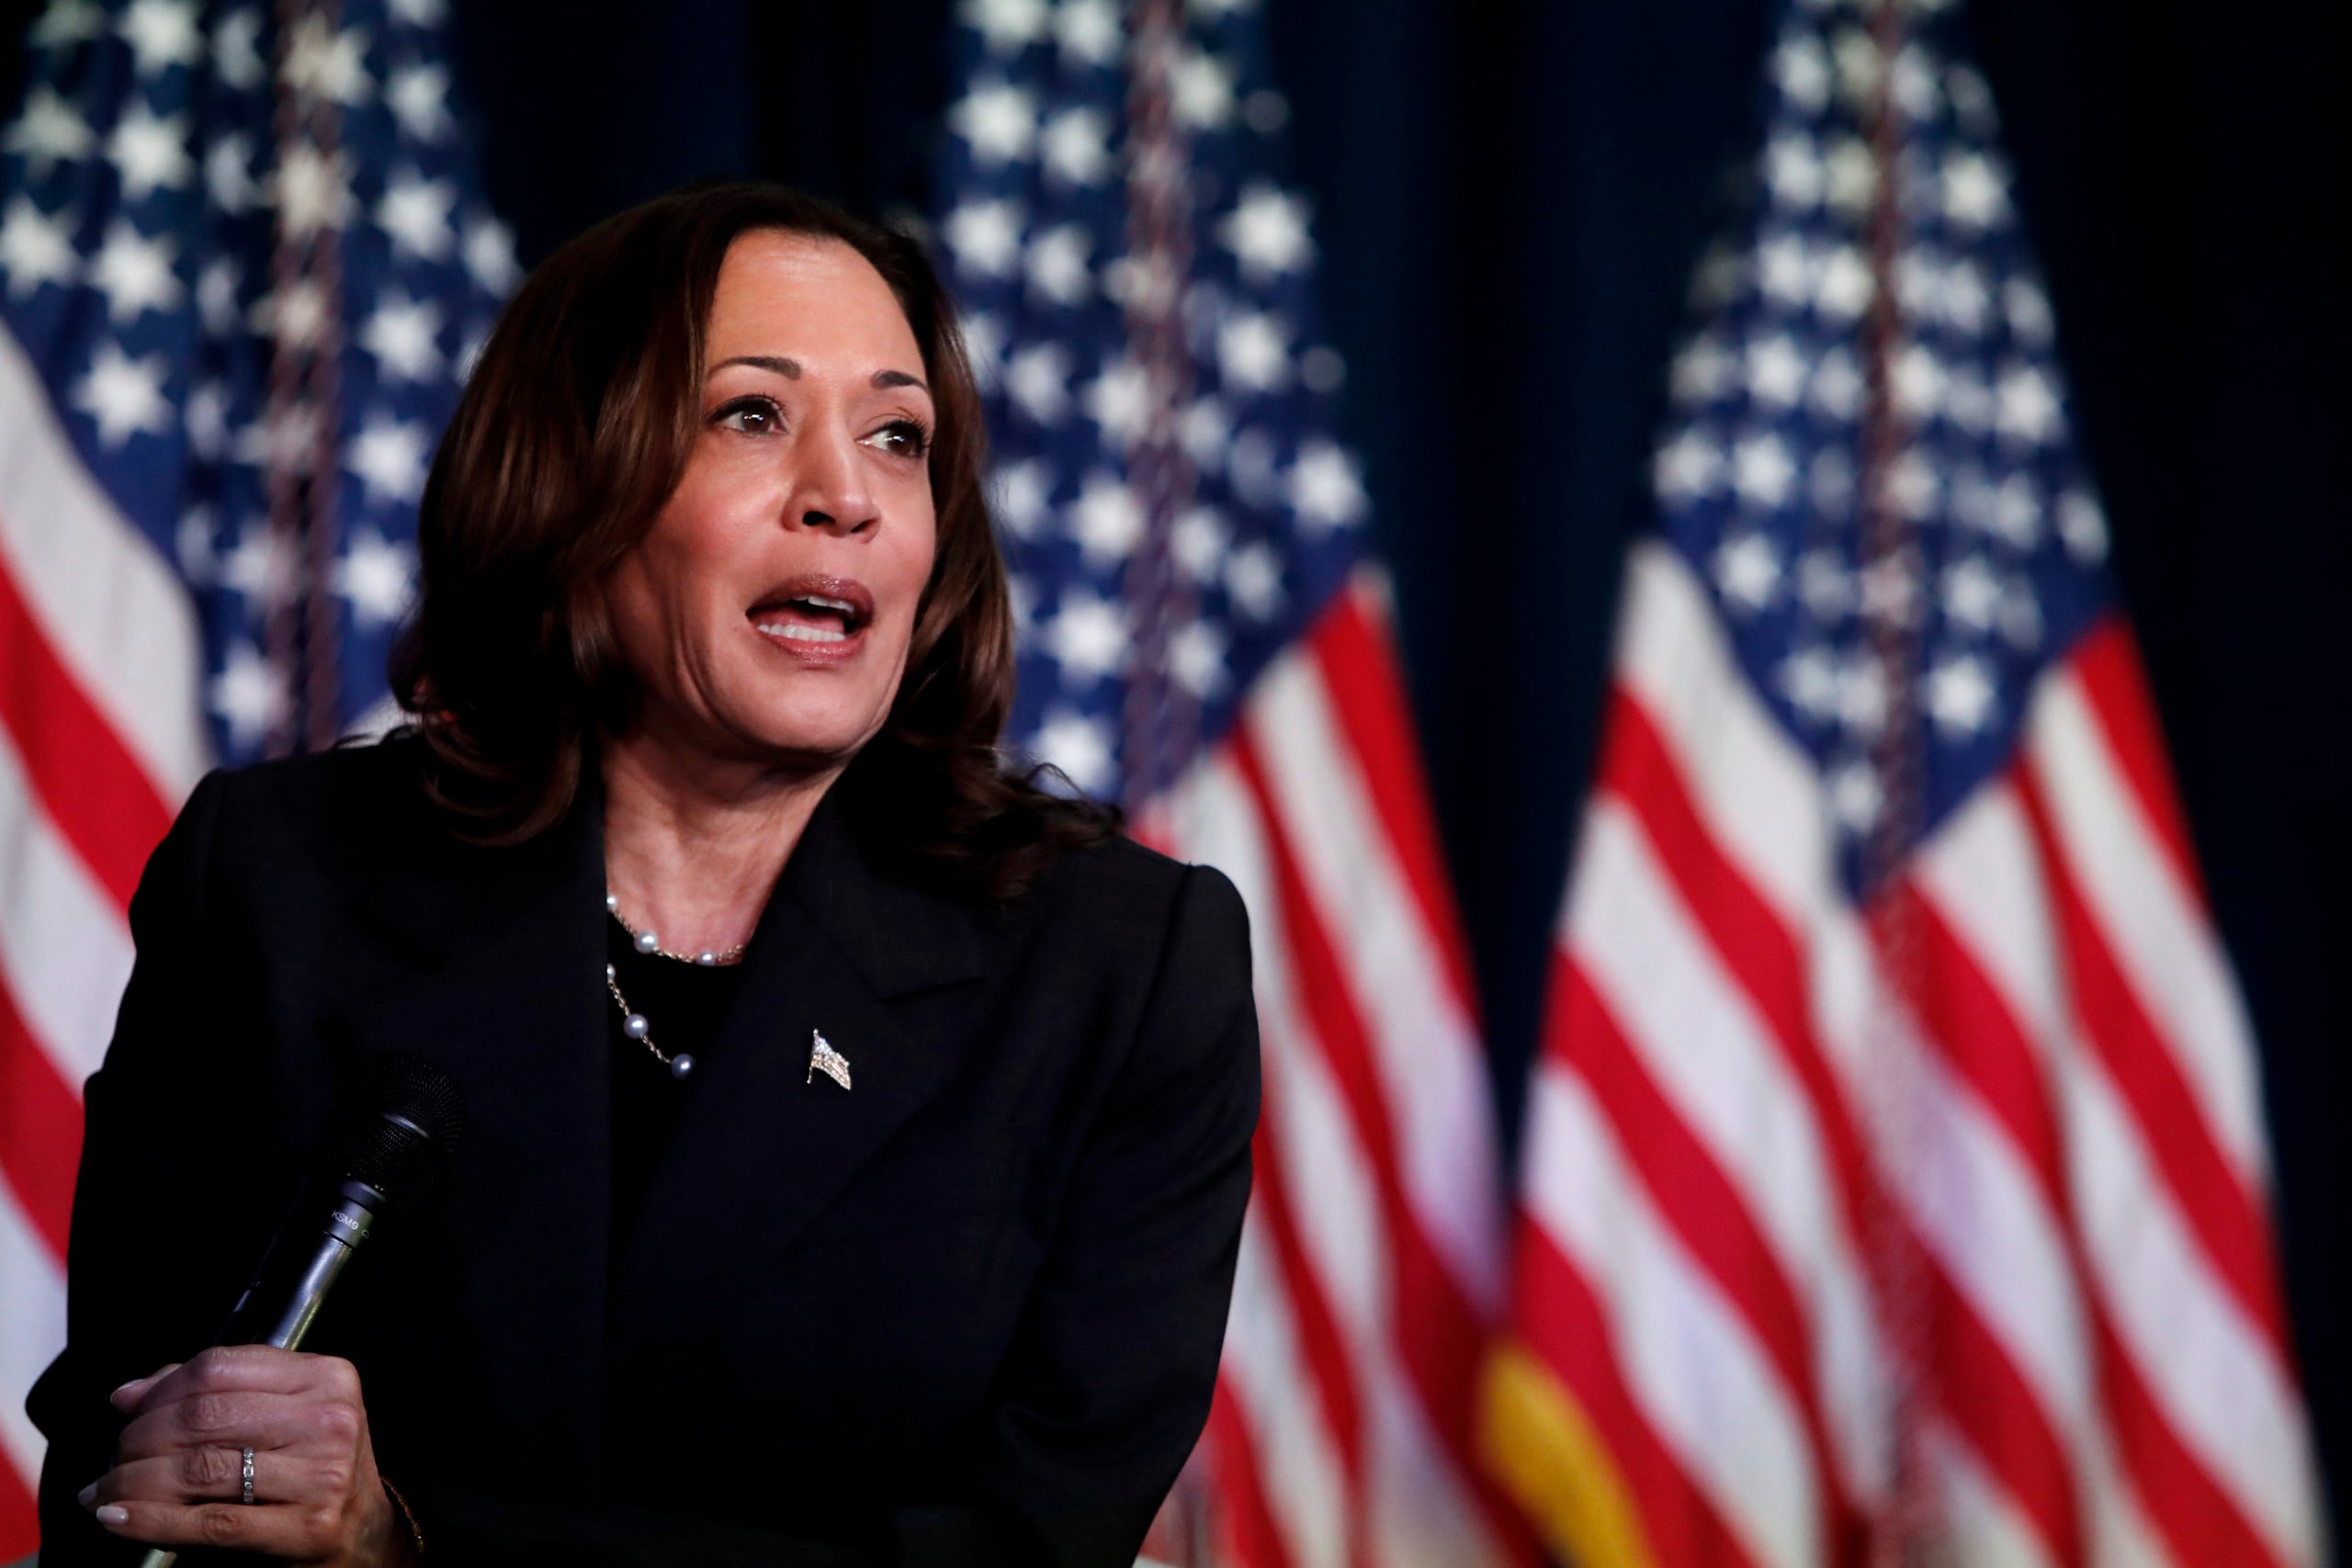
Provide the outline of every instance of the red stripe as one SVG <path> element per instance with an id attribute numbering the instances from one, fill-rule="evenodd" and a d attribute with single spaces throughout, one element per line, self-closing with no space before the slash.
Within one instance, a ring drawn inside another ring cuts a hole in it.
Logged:
<path id="1" fill-rule="evenodd" d="M 1428 797 L 1403 682 L 1391 641 L 1365 601 L 1373 590 L 1360 579 L 1337 597 L 1310 629 L 1304 642 L 1331 695 L 1335 718 L 1346 736 L 1385 837 L 1420 908 L 1422 927 L 1442 956 L 1455 998 L 1475 1017 L 1477 991 Z"/>
<path id="2" fill-rule="evenodd" d="M 2019 791 L 2047 877 L 2077 1027 L 2131 1110 L 2149 1155 L 2207 1258 L 2285 1365 L 2286 1337 L 2274 1260 L 2263 1213 L 2223 1154 L 2172 1053 L 2120 970 L 2060 848 L 2052 818 L 2036 770 L 2030 766 L 2018 772 Z"/>
<path id="3" fill-rule="evenodd" d="M 1245 1403 L 1228 1376 L 1219 1374 L 1206 1427 L 1214 1495 L 1219 1506 L 1209 1528 L 1217 1543 L 1216 1562 L 1230 1562 L 1237 1568 L 1289 1568 L 1289 1552 L 1259 1481 L 1264 1471 L 1239 1405 Z"/>
<path id="4" fill-rule="evenodd" d="M 2185 818 L 2173 784 L 2160 725 L 2128 625 L 2119 615 L 2104 619 L 2087 633 L 2069 659 L 2112 756 L 2177 876 L 2202 906 L 2206 897 Z"/>
<path id="5" fill-rule="evenodd" d="M 1483 1519 L 1509 1556 L 1530 1558 L 1532 1544 L 1512 1535 L 1517 1516 L 1500 1506 L 1499 1494 L 1476 1462 L 1475 1442 L 1476 1382 L 1484 1328 L 1427 1237 L 1403 1190 L 1400 1159 L 1370 1044 L 1346 973 L 1338 960 L 1291 845 L 1256 751 L 1243 731 L 1232 742 L 1232 759 L 1260 814 L 1281 913 L 1282 941 L 1293 980 L 1374 1182 L 1391 1265 L 1393 1346 L 1464 1493 L 1481 1504 Z M 1470 1171 L 1464 1179 L 1482 1179 L 1484 1172 Z"/>
<path id="6" fill-rule="evenodd" d="M 0 727 L 8 730 L 40 808 L 117 904 L 126 909 L 145 863 L 170 826 L 172 812 L 143 771 L 49 644 L 8 569 L 5 556 L 0 556 Z"/>
<path id="7" fill-rule="evenodd" d="M 2175 1562 L 2183 1564 L 2229 1564 L 2233 1568 L 2284 1568 L 2280 1559 L 2199 1460 L 2188 1451 L 2155 1403 L 2104 1310 L 2092 1314 L 2098 1346 L 2099 1382 L 2103 1401 L 2111 1413 L 2118 1455 L 2133 1482 L 2142 1507 L 2171 1551 Z"/>
<path id="8" fill-rule="evenodd" d="M 0 1459 L 0 1559 L 12 1562 L 22 1557 L 29 1557 L 40 1545 L 38 1514 L 33 1494 L 34 1478 L 21 1477 L 6 1459 Z"/>
<path id="9" fill-rule="evenodd" d="M 2053 1562 L 2069 1568 L 2086 1561 L 2072 1459 L 2023 1377 L 1940 1266 L 1923 1253 L 1914 1253 L 1914 1273 L 1928 1295 L 1928 1353 L 1934 1399 L 1984 1467 L 2035 1527 Z"/>
<path id="10" fill-rule="evenodd" d="M 1292 1309 L 1298 1344 L 1304 1353 L 1322 1422 L 1344 1466 L 1351 1515 L 1361 1516 L 1364 1480 L 1363 1417 L 1342 1335 L 1300 1235 L 1298 1218 L 1289 1190 L 1289 1177 L 1273 1139 L 1279 1114 L 1272 1108 L 1286 1088 L 1279 1051 L 1266 1053 L 1263 1067 L 1265 1109 L 1253 1136 L 1253 1217 L 1270 1241 L 1282 1284 Z"/>
<path id="11" fill-rule="evenodd" d="M 5 977 L 0 976 L 0 1173 L 61 1268 L 65 1258 L 73 1190 L 80 1157 L 84 1117 L 76 1090 L 61 1077 L 51 1057 L 38 1043 L 17 1011 Z"/>
<path id="12" fill-rule="evenodd" d="M 1747 1200 L 1663 1096 L 1579 964 L 1555 947 L 1550 1007 L 1555 1032 L 1546 1056 L 1583 1075 L 1657 1207 L 1747 1322 L 1797 1408 L 1820 1480 L 1816 1527 L 1829 1562 L 1858 1561 L 1864 1534 L 1830 1447 L 1819 1401 L 1815 1360 L 1803 1310 L 1776 1256 L 1752 1219 Z"/>
<path id="13" fill-rule="evenodd" d="M 1608 1448 L 1633 1499 L 1659 1568 L 1751 1568 L 1751 1560 L 1705 1495 L 1697 1488 L 1642 1416 L 1620 1373 L 1611 1326 L 1585 1281 L 1538 1224 L 1523 1217 L 1518 1227 L 1515 1304 L 1520 1337 L 1562 1382 Z"/>

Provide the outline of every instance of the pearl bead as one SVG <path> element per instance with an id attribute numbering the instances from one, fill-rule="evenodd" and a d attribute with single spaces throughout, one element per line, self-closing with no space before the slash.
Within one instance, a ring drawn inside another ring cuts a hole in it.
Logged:
<path id="1" fill-rule="evenodd" d="M 681 1053 L 672 1057 L 668 1066 L 673 1078 L 683 1080 L 689 1077 L 695 1067 L 695 1057 L 690 1054 Z"/>
<path id="2" fill-rule="evenodd" d="M 617 896 L 608 892 L 605 897 L 605 905 L 608 912 L 617 912 L 618 907 Z"/>
<path id="3" fill-rule="evenodd" d="M 605 966 L 605 976 L 608 982 L 616 982 L 616 970 L 614 964 L 607 963 Z"/>
<path id="4" fill-rule="evenodd" d="M 707 967 L 717 965 L 718 960 L 716 953 L 708 950 L 704 950 L 696 954 L 694 961 L 696 965 Z"/>
<path id="5" fill-rule="evenodd" d="M 638 932 L 634 939 L 634 947 L 639 953 L 651 954 L 658 951 L 659 943 L 656 932 L 649 928 Z"/>
<path id="6" fill-rule="evenodd" d="M 625 1035 L 634 1041 L 643 1041 L 649 1032 L 650 1025 L 645 1016 L 639 1013 L 631 1012 L 625 1017 L 623 1026 Z"/>

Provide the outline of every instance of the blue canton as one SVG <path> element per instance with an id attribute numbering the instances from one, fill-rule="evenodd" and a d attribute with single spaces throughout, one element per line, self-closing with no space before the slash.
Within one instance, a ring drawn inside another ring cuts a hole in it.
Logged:
<path id="1" fill-rule="evenodd" d="M 450 106 L 442 0 L 355 0 L 312 11 L 280 39 L 273 6 L 180 0 L 52 0 L 33 28 L 27 96 L 0 145 L 0 313 L 38 371 L 81 458 L 129 521 L 179 569 L 203 627 L 212 733 L 220 761 L 249 760 L 289 720 L 286 674 L 266 657 L 266 624 L 300 590 L 301 566 L 270 526 L 269 467 L 308 431 L 269 427 L 268 394 L 274 346 L 293 344 L 336 355 L 334 556 L 324 589 L 335 597 L 337 717 L 350 726 L 382 700 L 388 647 L 413 593 L 417 506 L 430 456 L 470 362 L 516 272 L 510 237 L 483 204 Z M 340 310 L 315 276 L 272 277 L 277 233 L 282 226 L 318 226 L 340 239 Z M 281 156 L 282 99 L 330 107 L 336 130 L 332 157 L 301 147 Z"/>
<path id="2" fill-rule="evenodd" d="M 1917 715 L 1920 779 L 1913 831 L 1924 834 L 2009 760 L 2034 682 L 2107 605 L 2105 523 L 2069 431 L 2049 307 L 2021 231 L 1986 84 L 1960 56 L 1953 10 L 1935 5 L 1890 63 L 1870 35 L 1870 10 L 1805 0 L 1790 7 L 1771 63 L 1765 135 L 1737 244 L 1702 264 L 1696 291 L 1701 326 L 1673 362 L 1671 418 L 1654 466 L 1663 534 L 1711 592 L 1748 679 L 1823 775 L 1854 889 L 1863 886 L 1862 852 L 1889 800 L 1873 751 L 1898 700 Z M 1887 361 L 1899 446 L 1883 469 L 1883 502 L 1902 523 L 1905 547 L 1874 558 L 1865 552 L 1860 497 L 1866 400 L 1863 322 L 1876 294 L 1868 224 L 1881 171 L 1869 137 L 1870 108 L 1883 83 L 1899 126 L 1894 276 L 1899 329 Z M 1893 691 L 1871 627 L 1904 628 L 1909 692 Z"/>
<path id="3" fill-rule="evenodd" d="M 1130 40 L 1125 6 L 1107 0 L 972 0 L 962 8 L 956 87 L 943 147 L 937 243 L 984 393 L 995 457 L 992 507 L 1011 567 L 1019 634 L 1019 692 L 1012 739 L 1099 796 L 1134 795 L 1167 781 L 1128 777 L 1138 737 L 1125 732 L 1138 647 L 1165 648 L 1158 678 L 1189 695 L 1198 720 L 1175 744 L 1189 756 L 1225 733 L 1257 671 L 1300 634 L 1342 582 L 1363 544 L 1366 502 L 1357 465 L 1334 437 L 1340 361 L 1320 340 L 1308 209 L 1285 183 L 1280 134 L 1287 107 L 1272 89 L 1261 22 L 1247 3 L 1191 5 L 1171 82 L 1172 119 L 1189 146 L 1190 267 L 1182 298 L 1193 383 L 1180 443 L 1192 472 L 1191 502 L 1165 524 L 1165 547 L 1184 591 L 1173 623 L 1143 631 L 1165 605 L 1134 603 L 1127 569 L 1154 525 L 1134 485 L 1133 461 L 1150 392 L 1132 350 L 1126 307 L 1137 279 L 1129 243 Z"/>

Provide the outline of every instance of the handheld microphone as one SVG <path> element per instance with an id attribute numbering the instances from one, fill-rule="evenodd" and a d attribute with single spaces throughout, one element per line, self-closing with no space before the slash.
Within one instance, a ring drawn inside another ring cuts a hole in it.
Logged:
<path id="1" fill-rule="evenodd" d="M 361 1070 L 327 1122 L 310 1182 L 232 1311 L 218 1343 L 262 1343 L 287 1349 L 298 1349 L 334 1284 L 382 1215 L 414 1209 L 435 1187 L 468 1122 L 463 1091 L 442 1069 L 414 1057 L 392 1055 L 373 1059 Z M 140 1568 L 170 1568 L 177 1553 L 158 1547 L 141 1558 Z"/>

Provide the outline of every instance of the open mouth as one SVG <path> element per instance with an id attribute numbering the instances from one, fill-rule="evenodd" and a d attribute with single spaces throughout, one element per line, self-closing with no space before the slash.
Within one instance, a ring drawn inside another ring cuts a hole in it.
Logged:
<path id="1" fill-rule="evenodd" d="M 853 641 L 871 621 L 874 613 L 871 594 L 855 581 L 829 578 L 808 578 L 778 585 L 747 613 L 755 629 L 771 639 L 794 644 L 808 651 L 841 647 Z"/>

